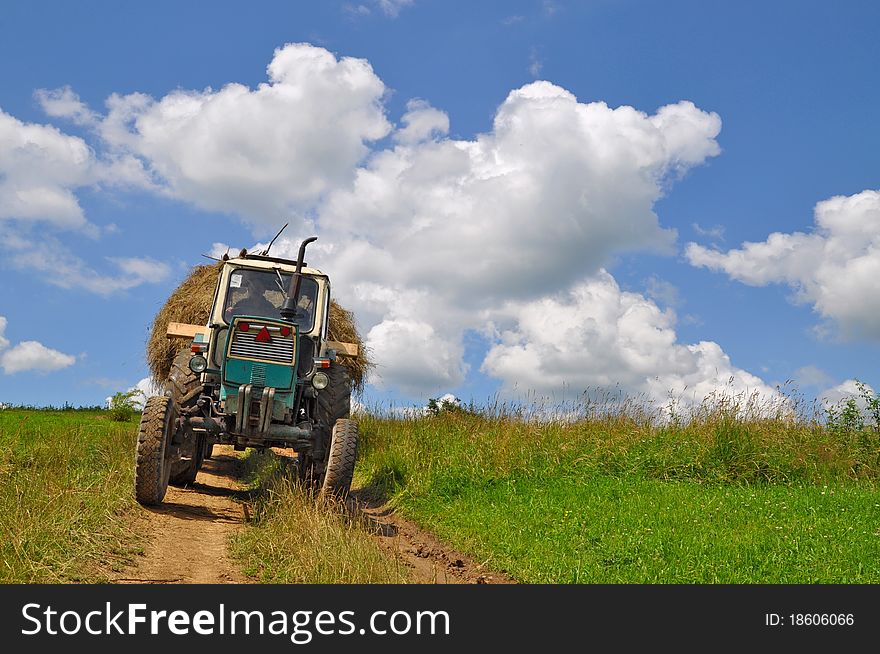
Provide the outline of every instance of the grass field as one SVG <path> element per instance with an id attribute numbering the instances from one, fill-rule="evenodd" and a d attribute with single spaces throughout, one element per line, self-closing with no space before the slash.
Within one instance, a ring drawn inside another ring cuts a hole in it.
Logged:
<path id="1" fill-rule="evenodd" d="M 342 506 L 317 502 L 297 484 L 291 462 L 270 452 L 249 451 L 245 459 L 244 480 L 252 490 L 251 517 L 248 526 L 232 539 L 232 553 L 242 566 L 245 573 L 264 583 L 344 583 L 348 584 L 387 583 L 407 583 L 407 573 L 398 562 L 381 551 L 360 519 L 347 513 Z"/>
<path id="2" fill-rule="evenodd" d="M 435 416 L 404 419 L 361 415 L 362 443 L 357 480 L 387 494 L 403 513 L 464 551 L 526 583 L 880 583 L 880 501 L 876 493 L 880 470 L 880 432 L 878 425 L 852 419 L 824 424 L 798 417 L 756 418 L 725 411 L 708 412 L 683 422 L 656 423 L 637 413 L 596 415 L 571 423 L 525 421 L 516 416 L 486 415 L 465 411 L 444 411 Z"/>
<path id="3" fill-rule="evenodd" d="M 601 411 L 574 421 L 538 421 L 519 414 L 452 409 L 421 417 L 358 416 L 362 435 L 355 481 L 385 495 L 404 514 L 458 548 L 526 583 L 879 583 L 880 571 L 873 563 L 880 557 L 880 405 L 874 396 L 868 416 L 847 407 L 821 421 L 787 414 L 760 418 L 722 409 L 659 422 L 635 410 Z M 4 410 L 0 410 L 0 583 L 99 581 L 132 559 L 139 537 L 131 532 L 133 456 L 137 422 L 113 422 L 106 411 Z M 338 507 L 321 506 L 296 485 L 283 458 L 250 452 L 243 463 L 250 490 L 250 522 L 234 538 L 230 548 L 246 573 L 266 583 L 394 583 L 408 581 L 401 565 L 381 552 L 362 521 Z"/>
<path id="4" fill-rule="evenodd" d="M 0 583 L 53 583 L 79 581 L 96 582 L 105 581 L 107 572 L 130 560 L 138 546 L 130 528 L 129 511 L 135 506 L 133 496 L 133 456 L 137 422 L 112 422 L 104 411 L 4 410 L 0 412 Z"/>

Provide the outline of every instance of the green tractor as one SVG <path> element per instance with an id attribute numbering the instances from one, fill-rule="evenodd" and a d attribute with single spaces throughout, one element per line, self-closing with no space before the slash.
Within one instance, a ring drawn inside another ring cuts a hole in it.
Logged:
<path id="1" fill-rule="evenodd" d="M 326 274 L 303 263 L 306 246 L 317 238 L 312 236 L 301 243 L 297 261 L 244 253 L 238 257 L 223 260 L 207 326 L 170 323 L 167 336 L 192 338 L 190 347 L 178 353 L 165 386 L 165 395 L 148 397 L 141 417 L 136 453 L 135 497 L 143 505 L 161 505 L 169 484 L 182 486 L 192 484 L 206 457 L 210 457 L 215 444 L 230 444 L 236 449 L 278 447 L 295 450 L 299 478 L 321 495 L 344 498 L 350 490 L 358 442 L 358 426 L 350 418 L 351 380 L 339 357 L 357 356 L 357 345 L 329 341 L 330 283 Z"/>

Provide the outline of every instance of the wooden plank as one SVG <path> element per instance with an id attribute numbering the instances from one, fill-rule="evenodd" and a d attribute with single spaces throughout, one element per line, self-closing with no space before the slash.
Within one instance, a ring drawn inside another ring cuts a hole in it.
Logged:
<path id="1" fill-rule="evenodd" d="M 169 322 L 166 334 L 168 338 L 194 338 L 196 334 L 203 334 L 207 332 L 207 327 L 200 325 L 195 325 L 183 323 Z"/>
<path id="2" fill-rule="evenodd" d="M 337 351 L 337 355 L 339 356 L 358 357 L 358 345 L 356 344 L 332 341 L 327 341 L 325 346 L 329 349 L 333 349 Z"/>

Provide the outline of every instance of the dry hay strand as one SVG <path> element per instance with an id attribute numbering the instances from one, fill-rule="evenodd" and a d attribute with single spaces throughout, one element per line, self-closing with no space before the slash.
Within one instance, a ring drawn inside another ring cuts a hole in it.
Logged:
<path id="1" fill-rule="evenodd" d="M 199 325 L 207 325 L 220 270 L 223 264 L 196 265 L 189 275 L 174 291 L 157 314 L 153 322 L 146 352 L 148 365 L 154 378 L 162 384 L 167 379 L 175 356 L 182 349 L 189 347 L 189 343 L 184 339 L 169 339 L 166 335 L 168 325 L 171 321 Z M 354 391 L 358 394 L 362 392 L 368 370 L 372 366 L 359 333 L 355 325 L 353 313 L 340 306 L 335 300 L 331 300 L 328 339 L 356 344 L 358 348 L 358 357 L 340 357 L 339 361 L 348 369 Z"/>
<path id="2" fill-rule="evenodd" d="M 167 328 L 170 322 L 176 322 L 200 325 L 207 325 L 221 264 L 196 265 L 187 277 L 170 296 L 155 317 L 146 349 L 146 357 L 153 378 L 163 384 L 168 377 L 174 358 L 179 351 L 188 347 L 189 343 L 182 339 L 171 339 L 166 336 Z"/>
<path id="3" fill-rule="evenodd" d="M 348 370 L 354 392 L 359 395 L 362 393 L 367 374 L 372 366 L 366 347 L 356 327 L 353 313 L 339 305 L 335 300 L 331 299 L 328 329 L 328 340 L 356 344 L 358 348 L 358 357 L 340 357 L 339 360 Z"/>

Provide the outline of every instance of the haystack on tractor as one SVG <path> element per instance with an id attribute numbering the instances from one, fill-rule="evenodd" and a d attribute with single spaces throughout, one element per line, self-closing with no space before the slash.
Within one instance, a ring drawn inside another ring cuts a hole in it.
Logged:
<path id="1" fill-rule="evenodd" d="M 306 247 L 316 236 L 302 241 L 296 261 L 246 253 L 222 262 L 208 325 L 169 323 L 167 337 L 192 339 L 190 347 L 180 351 L 173 363 L 164 395 L 148 398 L 141 418 L 136 454 L 136 498 L 143 505 L 160 505 L 169 485 L 190 485 L 215 444 L 230 444 L 236 449 L 281 447 L 295 450 L 299 478 L 320 495 L 344 498 L 350 490 L 358 442 L 358 426 L 350 417 L 351 381 L 340 357 L 357 357 L 358 345 L 328 340 L 331 283 L 326 275 L 302 262 Z"/>

